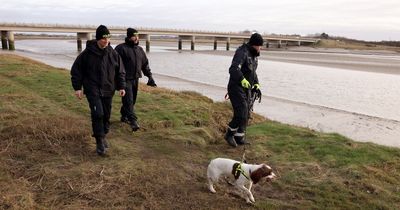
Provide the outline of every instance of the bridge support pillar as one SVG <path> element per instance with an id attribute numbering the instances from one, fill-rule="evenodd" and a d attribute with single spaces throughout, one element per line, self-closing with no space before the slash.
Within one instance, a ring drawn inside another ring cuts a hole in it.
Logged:
<path id="1" fill-rule="evenodd" d="M 301 41 L 298 41 L 297 44 L 297 46 L 301 46 Z"/>
<path id="2" fill-rule="evenodd" d="M 178 37 L 178 50 L 182 50 L 182 38 L 180 37 Z"/>
<path id="3" fill-rule="evenodd" d="M 8 49 L 7 40 L 7 31 L 1 31 L 1 38 L 2 48 L 3 50 L 7 50 Z"/>
<path id="4" fill-rule="evenodd" d="M 145 39 L 146 41 L 146 52 L 150 52 L 150 35 L 148 34 L 139 34 L 139 39 Z"/>
<path id="5" fill-rule="evenodd" d="M 92 38 L 91 33 L 82 33 L 78 32 L 77 35 L 77 48 L 78 52 L 81 52 L 82 50 L 82 39 L 89 40 L 93 39 Z"/>
<path id="6" fill-rule="evenodd" d="M 191 39 L 191 51 L 194 51 L 195 49 L 195 36 L 192 36 Z"/>
<path id="7" fill-rule="evenodd" d="M 282 41 L 280 39 L 278 42 L 278 48 L 281 48 L 282 44 Z"/>
<path id="8" fill-rule="evenodd" d="M 269 44 L 270 45 L 268 41 L 266 41 L 266 48 L 269 48 Z"/>
<path id="9" fill-rule="evenodd" d="M 81 52 L 82 50 L 82 42 L 81 38 L 77 37 L 77 48 L 78 52 Z"/>
<path id="10" fill-rule="evenodd" d="M 227 38 L 226 47 L 226 51 L 229 51 L 230 47 L 230 37 Z"/>
<path id="11" fill-rule="evenodd" d="M 217 39 L 215 37 L 214 42 L 214 48 L 212 49 L 217 50 Z"/>
<path id="12" fill-rule="evenodd" d="M 14 35 L 15 34 L 11 31 L 8 31 L 8 49 L 11 50 L 15 50 Z"/>
<path id="13" fill-rule="evenodd" d="M 146 35 L 146 52 L 150 52 L 150 35 Z"/>

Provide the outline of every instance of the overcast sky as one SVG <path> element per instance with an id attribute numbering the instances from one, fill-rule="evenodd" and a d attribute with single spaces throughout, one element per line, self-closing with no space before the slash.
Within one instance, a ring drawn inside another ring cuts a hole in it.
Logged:
<path id="1" fill-rule="evenodd" d="M 180 0 L 110 0 L 106 1 L 92 0 L 0 0 L 0 22 L 33 23 L 50 23 L 95 25 L 104 24 L 108 26 L 152 27 L 161 28 L 203 30 L 229 32 L 234 32 L 246 30 L 256 30 L 261 33 L 290 34 L 306 35 L 325 32 L 330 35 L 366 40 L 378 41 L 383 40 L 395 40 L 400 41 L 400 0 L 267 0 L 202 0 L 198 1 Z"/>

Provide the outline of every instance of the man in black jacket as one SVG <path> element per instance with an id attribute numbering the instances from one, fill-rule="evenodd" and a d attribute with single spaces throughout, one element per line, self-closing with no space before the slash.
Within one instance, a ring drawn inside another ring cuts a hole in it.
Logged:
<path id="1" fill-rule="evenodd" d="M 121 57 L 126 71 L 126 89 L 125 87 L 126 95 L 122 99 L 122 106 L 120 111 L 121 115 L 121 121 L 130 124 L 133 131 L 137 131 L 140 128 L 137 122 L 137 117 L 135 113 L 134 106 L 136 102 L 138 87 L 139 78 L 142 78 L 142 73 L 148 77 L 148 81 L 147 85 L 151 86 L 156 87 L 156 83 L 152 77 L 152 75 L 147 57 L 143 49 L 139 45 L 139 35 L 138 31 L 132 28 L 127 28 L 127 36 L 124 43 L 118 45 L 115 49 Z"/>
<path id="2" fill-rule="evenodd" d="M 244 44 L 237 49 L 233 58 L 232 63 L 229 69 L 230 77 L 228 85 L 228 93 L 233 109 L 233 117 L 228 126 L 227 131 L 224 137 L 228 144 L 235 147 L 239 144 L 246 144 L 245 137 L 244 139 L 248 117 L 248 97 L 250 97 L 250 91 L 256 92 L 257 94 L 261 95 L 260 87 L 256 71 L 258 63 L 258 58 L 263 43 L 263 39 L 261 35 L 257 33 L 254 33 L 247 44 Z"/>
<path id="3" fill-rule="evenodd" d="M 120 57 L 112 48 L 109 43 L 110 36 L 110 32 L 104 25 L 100 25 L 96 30 L 96 40 L 89 40 L 87 43 L 86 48 L 76 59 L 71 69 L 71 79 L 75 94 L 78 99 L 82 99 L 84 93 L 86 95 L 90 108 L 93 133 L 93 136 L 96 140 L 96 152 L 100 155 L 104 155 L 108 146 L 105 136 L 109 132 L 111 107 L 112 103 L 112 100 L 116 87 L 119 91 L 119 96 L 125 96 L 125 71 Z"/>

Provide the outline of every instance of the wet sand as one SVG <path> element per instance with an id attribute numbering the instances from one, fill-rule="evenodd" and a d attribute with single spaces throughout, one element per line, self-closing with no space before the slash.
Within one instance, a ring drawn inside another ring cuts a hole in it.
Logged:
<path id="1" fill-rule="evenodd" d="M 282 62 L 292 63 L 316 66 L 328 67 L 345 69 L 370 72 L 392 74 L 400 74 L 400 54 L 392 51 L 362 51 L 334 49 L 318 49 L 307 47 L 301 47 L 297 48 L 291 48 L 287 50 L 265 49 L 261 52 L 260 59 Z M 233 56 L 234 51 L 202 51 L 199 53 Z"/>
<path id="2" fill-rule="evenodd" d="M 323 132 L 333 132 L 342 134 L 357 141 L 366 142 L 372 142 L 383 145 L 389 146 L 400 147 L 400 121 L 390 120 L 317 106 L 290 101 L 277 98 L 264 96 L 261 104 L 255 104 L 254 111 L 270 119 L 284 123 L 300 126 Z M 311 50 L 313 52 L 274 51 L 263 51 L 260 59 L 267 59 L 275 61 L 299 63 L 308 65 L 333 67 L 351 70 L 376 72 L 380 73 L 399 74 L 400 68 L 400 57 L 396 53 L 388 52 L 383 52 L 378 56 L 371 57 L 372 52 L 355 52 L 351 54 L 348 52 L 332 51 L 316 52 Z M 185 90 L 195 91 L 209 97 L 215 101 L 222 101 L 226 92 L 225 88 L 218 87 L 164 75 L 154 74 L 158 86 L 180 91 Z M 44 55 L 26 52 L 15 51 L 11 54 L 16 54 L 31 58 L 56 67 L 70 69 L 75 57 L 60 55 Z M 211 51 L 197 51 L 194 53 L 204 53 L 216 55 L 220 55 L 233 56 L 233 51 Z M 8 51 L 0 51 L 0 53 L 11 53 Z M 388 56 L 396 58 L 387 59 Z M 375 56 L 377 52 L 373 52 Z"/>

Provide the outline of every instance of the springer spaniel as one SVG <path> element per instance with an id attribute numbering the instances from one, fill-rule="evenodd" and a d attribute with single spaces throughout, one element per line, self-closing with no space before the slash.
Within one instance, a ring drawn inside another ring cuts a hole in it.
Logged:
<path id="1" fill-rule="evenodd" d="M 272 171 L 271 167 L 265 164 L 260 164 L 258 165 L 242 163 L 234 160 L 223 158 L 218 158 L 211 160 L 207 170 L 208 186 L 209 190 L 213 193 L 217 193 L 213 185 L 218 182 L 219 178 L 222 176 L 230 177 L 235 179 L 234 186 L 238 189 L 240 193 L 244 192 L 245 198 L 247 203 L 254 203 L 255 201 L 251 190 L 253 183 L 256 184 L 263 179 L 270 180 L 276 177 L 276 176 Z M 247 189 L 245 186 L 247 183 L 250 185 Z"/>

